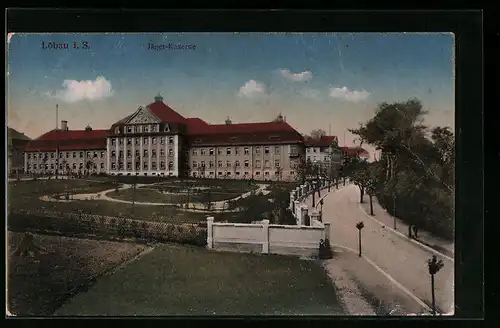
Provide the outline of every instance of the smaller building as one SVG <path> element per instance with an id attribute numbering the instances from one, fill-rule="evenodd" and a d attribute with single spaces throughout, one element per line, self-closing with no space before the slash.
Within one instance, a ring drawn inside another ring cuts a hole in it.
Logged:
<path id="1" fill-rule="evenodd" d="M 24 134 L 12 128 L 7 127 L 7 163 L 8 171 L 9 175 L 13 175 L 20 174 L 24 171 L 24 152 L 27 145 L 31 139 Z"/>
<path id="2" fill-rule="evenodd" d="M 332 177 L 336 176 L 342 162 L 342 153 L 338 145 L 338 138 L 335 136 L 322 136 L 318 138 L 305 137 L 304 142 L 306 152 L 306 160 L 320 167 Z"/>

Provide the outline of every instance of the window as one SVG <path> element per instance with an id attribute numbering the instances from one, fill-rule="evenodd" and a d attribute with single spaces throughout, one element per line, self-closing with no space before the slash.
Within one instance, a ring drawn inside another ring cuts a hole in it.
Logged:
<path id="1" fill-rule="evenodd" d="M 278 168 L 280 167 L 280 161 L 279 160 L 275 160 L 275 167 Z"/>
<path id="2" fill-rule="evenodd" d="M 127 145 L 131 145 L 132 141 L 132 139 L 131 138 L 127 138 Z"/>
<path id="3" fill-rule="evenodd" d="M 249 175 L 249 172 L 244 172 L 244 175 L 247 176 Z"/>
<path id="4" fill-rule="evenodd" d="M 94 158 L 97 158 L 97 152 L 94 152 L 93 155 Z"/>
<path id="5" fill-rule="evenodd" d="M 119 138 L 118 141 L 119 139 L 119 145 L 122 145 L 123 143 L 123 138 Z"/>
<path id="6" fill-rule="evenodd" d="M 111 157 L 115 157 L 116 156 L 116 152 L 114 151 L 111 152 Z"/>
<path id="7" fill-rule="evenodd" d="M 132 170 L 132 163 L 131 162 L 127 162 L 127 170 Z"/>
<path id="8" fill-rule="evenodd" d="M 316 148 L 315 148 L 313 148 L 313 152 L 315 152 L 316 154 L 317 150 Z"/>
<path id="9" fill-rule="evenodd" d="M 151 139 L 153 145 L 157 144 L 156 143 L 156 139 L 157 138 L 153 137 Z"/>
<path id="10" fill-rule="evenodd" d="M 97 164 L 95 163 L 93 163 L 93 169 L 97 169 Z"/>
<path id="11" fill-rule="evenodd" d="M 197 149 L 193 149 L 192 151 L 192 155 L 195 156 L 197 155 Z"/>
<path id="12" fill-rule="evenodd" d="M 311 149 L 309 148 L 308 147 L 306 151 L 309 153 Z"/>
<path id="13" fill-rule="evenodd" d="M 54 164 L 51 164 L 51 169 L 54 169 Z"/>
<path id="14" fill-rule="evenodd" d="M 256 160 L 255 165 L 255 167 L 260 168 L 261 166 L 261 161 L 260 160 Z"/>
<path id="15" fill-rule="evenodd" d="M 164 137 L 160 137 L 160 143 L 162 146 L 165 142 L 165 138 Z"/>
<path id="16" fill-rule="evenodd" d="M 226 167 L 231 167 L 231 161 L 227 161 L 226 163 Z"/>
<path id="17" fill-rule="evenodd" d="M 208 175 L 213 176 L 214 174 L 214 172 L 212 171 L 208 173 L 210 174 Z"/>
<path id="18" fill-rule="evenodd" d="M 144 150 L 143 152 L 143 156 L 146 157 L 148 156 L 148 150 Z"/>
<path id="19" fill-rule="evenodd" d="M 211 148 L 209 150 L 209 155 L 212 156 L 214 155 L 214 150 L 215 149 Z"/>
<path id="20" fill-rule="evenodd" d="M 63 158 L 63 155 L 65 155 L 61 152 L 59 152 L 59 158 Z"/>
<path id="21" fill-rule="evenodd" d="M 100 166 L 101 169 L 104 169 L 104 163 L 101 163 Z"/>
<path id="22" fill-rule="evenodd" d="M 226 151 L 226 153 L 227 155 L 231 155 L 231 148 L 227 148 Z"/>
<path id="23" fill-rule="evenodd" d="M 236 171 L 236 175 L 240 175 L 240 174 L 239 170 L 237 173 Z"/>
<path id="24" fill-rule="evenodd" d="M 244 165 L 245 167 L 249 167 L 249 160 L 245 160 L 244 163 Z"/>
<path id="25" fill-rule="evenodd" d="M 218 175 L 222 175 L 222 171 L 221 173 L 219 170 Z"/>
<path id="26" fill-rule="evenodd" d="M 140 126 L 135 126 L 135 132 L 137 133 L 141 131 L 140 128 Z"/>
<path id="27" fill-rule="evenodd" d="M 206 149 L 202 148 L 200 151 L 201 155 L 206 155 Z"/>
<path id="28" fill-rule="evenodd" d="M 112 163 L 112 170 L 116 170 L 116 163 Z"/>
<path id="29" fill-rule="evenodd" d="M 165 124 L 164 130 L 165 132 L 169 132 L 170 131 L 169 126 L 168 124 Z"/>
<path id="30" fill-rule="evenodd" d="M 165 162 L 163 161 L 160 162 L 160 167 L 161 169 L 165 169 Z"/>
<path id="31" fill-rule="evenodd" d="M 254 174 L 257 176 L 260 176 L 260 171 L 258 171 Z"/>
<path id="32" fill-rule="evenodd" d="M 135 168 L 136 170 L 140 170 L 140 162 L 136 162 L 135 164 Z"/>
<path id="33" fill-rule="evenodd" d="M 194 140 L 194 143 L 201 143 L 201 139 L 198 138 Z"/>
<path id="34" fill-rule="evenodd" d="M 197 161 L 193 161 L 192 163 L 192 167 L 195 168 L 197 168 L 198 164 L 197 165 Z"/>
<path id="35" fill-rule="evenodd" d="M 123 170 L 124 166 L 123 162 L 119 162 L 119 169 L 122 170 Z"/>
<path id="36" fill-rule="evenodd" d="M 116 139 L 115 138 L 111 138 L 111 145 L 115 145 L 116 143 Z"/>
<path id="37" fill-rule="evenodd" d="M 222 160 L 219 160 L 218 163 L 218 167 L 221 167 L 219 168 L 223 167 L 223 163 Z"/>
<path id="38" fill-rule="evenodd" d="M 33 155 L 34 160 L 35 159 L 37 159 L 37 155 L 35 152 Z"/>
<path id="39" fill-rule="evenodd" d="M 276 146 L 274 150 L 275 154 L 280 154 L 280 147 L 278 147 Z"/>
<path id="40" fill-rule="evenodd" d="M 214 166 L 214 162 L 213 161 L 209 161 L 209 168 L 213 168 Z"/>
<path id="41" fill-rule="evenodd" d="M 146 145 L 148 144 L 148 139 L 149 138 L 145 137 L 143 139 L 143 144 Z"/>
<path id="42" fill-rule="evenodd" d="M 80 158 L 83 158 L 84 156 L 84 152 L 80 152 Z"/>
<path id="43" fill-rule="evenodd" d="M 73 167 L 72 165 L 74 171 L 75 169 L 76 171 L 77 166 L 76 163 L 73 163 Z M 114 167 L 115 163 L 112 164 L 114 170 Z"/>
<path id="44" fill-rule="evenodd" d="M 201 161 L 201 167 L 203 167 L 204 169 L 205 165 L 205 161 Z"/>
<path id="45" fill-rule="evenodd" d="M 226 172 L 226 174 L 228 177 L 231 173 L 232 172 Z"/>
<path id="46" fill-rule="evenodd" d="M 31 164 L 28 164 L 28 170 L 32 169 L 31 168 Z"/>
<path id="47" fill-rule="evenodd" d="M 169 144 L 173 144 L 174 142 L 174 138 L 173 137 L 169 137 Z"/>
<path id="48" fill-rule="evenodd" d="M 145 132 L 149 132 L 149 127 L 150 126 L 146 125 L 143 127 L 143 131 Z"/>
<path id="49" fill-rule="evenodd" d="M 139 145 L 139 138 L 135 138 L 135 145 Z"/>
<path id="50" fill-rule="evenodd" d="M 152 158 L 156 158 L 156 150 L 152 150 Z"/>
<path id="51" fill-rule="evenodd" d="M 152 168 L 150 169 L 155 170 L 157 169 L 157 167 L 156 162 L 152 162 Z"/>
<path id="52" fill-rule="evenodd" d="M 119 158 L 123 158 L 123 151 L 120 150 L 119 153 Z"/>
<path id="53" fill-rule="evenodd" d="M 237 161 L 236 159 L 235 164 L 236 167 L 240 167 L 240 163 L 238 159 Z"/>
<path id="54" fill-rule="evenodd" d="M 295 171 L 290 171 L 290 174 L 293 175 L 295 174 Z"/>
<path id="55" fill-rule="evenodd" d="M 127 126 L 127 133 L 132 133 L 132 127 L 131 126 Z"/>
<path id="56" fill-rule="evenodd" d="M 165 156 L 165 149 L 160 149 L 160 156 L 163 157 Z"/>
<path id="57" fill-rule="evenodd" d="M 255 150 L 256 154 L 260 154 L 260 147 L 256 147 Z"/>
<path id="58" fill-rule="evenodd" d="M 128 158 L 132 157 L 131 150 L 127 150 L 127 156 Z"/>
<path id="59" fill-rule="evenodd" d="M 146 162 L 143 163 L 143 168 L 144 170 L 148 170 L 148 163 Z"/>
<path id="60" fill-rule="evenodd" d="M 31 159 L 31 153 L 28 153 L 28 159 Z"/>
<path id="61" fill-rule="evenodd" d="M 310 161 L 311 160 L 311 156 L 307 156 L 307 160 Z"/>
<path id="62" fill-rule="evenodd" d="M 269 154 L 269 147 L 265 147 L 264 152 L 265 154 Z"/>
<path id="63" fill-rule="evenodd" d="M 66 158 L 69 158 L 70 155 L 69 154 L 71 153 L 67 152 L 66 153 Z M 102 154 L 104 153 L 103 151 Z"/>
<path id="64" fill-rule="evenodd" d="M 151 131 L 154 132 L 158 131 L 157 130 L 157 125 L 152 125 L 151 127 Z"/>
<path id="65" fill-rule="evenodd" d="M 244 155 L 249 155 L 249 148 L 245 147 L 244 150 Z"/>
<path id="66" fill-rule="evenodd" d="M 90 156 L 90 152 L 87 152 L 86 155 L 88 159 Z"/>
<path id="67" fill-rule="evenodd" d="M 135 156 L 136 158 L 140 157 L 140 151 L 139 150 L 135 150 Z"/>
<path id="68" fill-rule="evenodd" d="M 171 161 L 170 160 L 168 165 L 170 170 L 171 169 L 173 168 L 173 162 Z"/>
<path id="69" fill-rule="evenodd" d="M 264 166 L 265 168 L 269 168 L 270 166 L 269 160 L 265 160 L 264 162 Z"/>
<path id="70" fill-rule="evenodd" d="M 280 138 L 280 136 L 274 135 L 273 135 L 268 138 L 271 140 L 279 140 Z"/>
<path id="71" fill-rule="evenodd" d="M 239 147 L 236 147 L 235 150 L 235 154 L 238 155 L 239 155 Z"/>
<path id="72" fill-rule="evenodd" d="M 269 172 L 267 170 L 264 174 L 265 176 L 269 176 Z"/>
<path id="73" fill-rule="evenodd" d="M 217 148 L 217 154 L 220 155 L 221 155 L 221 149 L 219 148 Z"/>

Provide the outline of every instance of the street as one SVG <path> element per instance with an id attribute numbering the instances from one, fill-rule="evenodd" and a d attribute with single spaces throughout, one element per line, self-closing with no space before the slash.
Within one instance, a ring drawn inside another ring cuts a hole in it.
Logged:
<path id="1" fill-rule="evenodd" d="M 364 256 L 373 262 L 387 274 L 430 307 L 432 303 L 431 288 L 431 280 L 428 271 L 427 260 L 431 258 L 433 253 L 398 235 L 370 219 L 359 207 L 359 188 L 353 185 L 349 185 L 339 191 L 330 193 L 324 200 L 323 213 L 323 221 L 331 223 L 331 246 L 338 245 L 358 250 L 358 231 L 355 224 L 360 221 L 365 222 L 362 231 L 362 251 Z M 454 262 L 445 257 L 438 255 L 438 259 L 443 260 L 444 266 L 435 276 L 435 290 L 436 304 L 438 311 L 442 313 L 451 311 L 454 303 Z M 311 205 L 310 197 L 306 204 Z M 365 195 L 365 201 L 369 201 Z"/>

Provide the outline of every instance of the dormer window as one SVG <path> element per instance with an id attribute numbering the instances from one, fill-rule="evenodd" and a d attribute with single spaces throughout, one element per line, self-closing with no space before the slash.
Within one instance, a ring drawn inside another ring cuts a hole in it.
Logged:
<path id="1" fill-rule="evenodd" d="M 149 132 L 149 127 L 150 126 L 146 125 L 143 127 L 143 131 L 145 132 Z"/>
<path id="2" fill-rule="evenodd" d="M 170 132 L 170 129 L 168 124 L 165 124 L 164 131 L 166 132 Z"/>
<path id="3" fill-rule="evenodd" d="M 119 127 L 116 127 L 115 130 L 115 134 L 119 134 L 120 132 Z"/>
<path id="4" fill-rule="evenodd" d="M 140 128 L 140 126 L 135 126 L 135 132 L 138 133 L 141 131 Z"/>
<path id="5" fill-rule="evenodd" d="M 237 137 L 230 137 L 229 141 L 230 139 L 230 142 L 234 142 L 237 141 Z"/>
<path id="6" fill-rule="evenodd" d="M 271 140 L 279 140 L 280 138 L 280 136 L 273 135 L 268 138 Z"/>
<path id="7" fill-rule="evenodd" d="M 131 126 L 127 126 L 127 133 L 132 133 L 132 127 Z"/>
<path id="8" fill-rule="evenodd" d="M 198 138 L 194 140 L 194 143 L 201 143 L 201 139 Z"/>

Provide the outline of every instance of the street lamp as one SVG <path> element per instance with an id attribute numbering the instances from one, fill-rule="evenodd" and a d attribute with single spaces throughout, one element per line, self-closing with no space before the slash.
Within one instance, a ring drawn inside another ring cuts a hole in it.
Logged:
<path id="1" fill-rule="evenodd" d="M 359 251 L 359 257 L 363 256 L 362 255 L 361 237 L 361 231 L 364 227 L 364 223 L 361 221 L 356 224 L 356 228 L 358 229 L 358 233 Z"/>
<path id="2" fill-rule="evenodd" d="M 433 255 L 431 259 L 428 260 L 428 270 L 431 277 L 432 300 L 432 309 L 433 315 L 436 315 L 435 295 L 434 276 L 444 265 L 442 260 L 438 261 L 436 255 Z"/>

